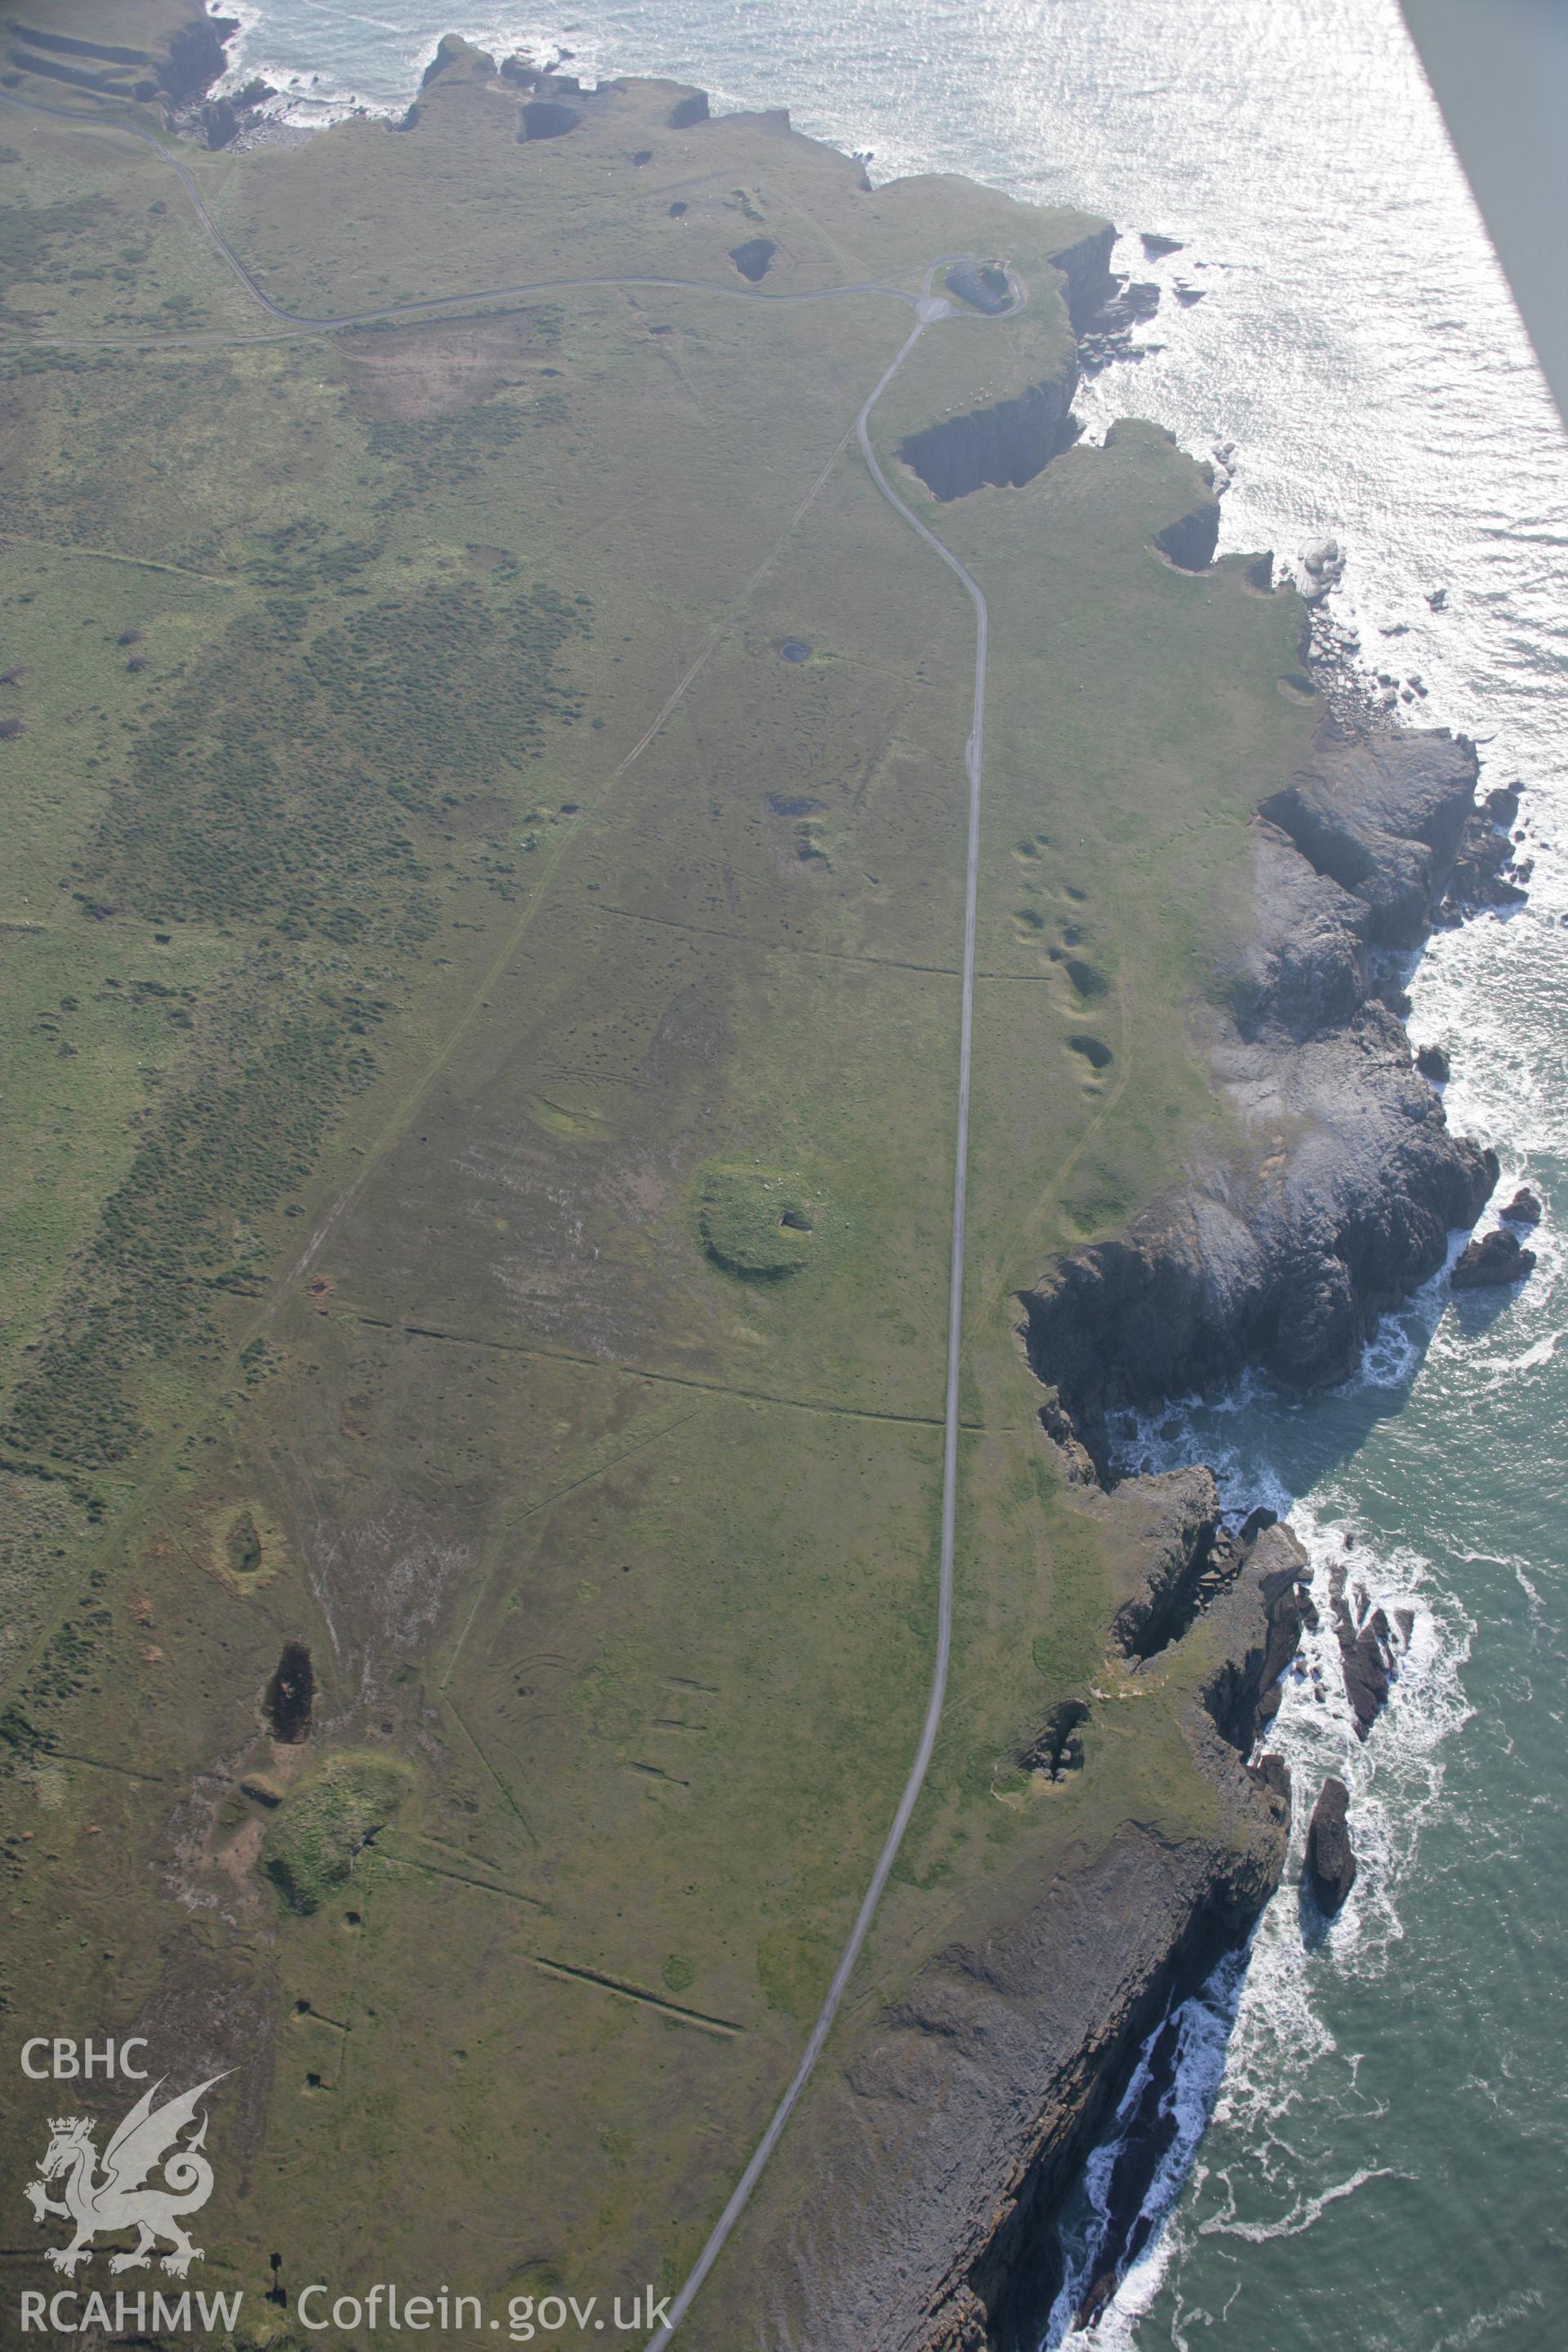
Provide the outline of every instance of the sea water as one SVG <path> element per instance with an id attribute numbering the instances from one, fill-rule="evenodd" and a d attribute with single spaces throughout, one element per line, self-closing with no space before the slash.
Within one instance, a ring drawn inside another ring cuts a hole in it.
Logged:
<path id="1" fill-rule="evenodd" d="M 1449 1118 L 1500 1150 L 1506 1196 L 1525 1177 L 1548 1203 L 1538 1273 L 1519 1291 L 1452 1298 L 1441 1276 L 1377 1338 L 1357 1379 L 1337 1393 L 1289 1407 L 1258 1388 L 1123 1431 L 1129 1466 L 1209 1460 L 1233 1501 L 1286 1508 L 1309 1550 L 1411 1625 L 1387 1711 L 1363 1745 L 1346 1708 L 1328 1612 L 1288 1687 L 1274 1738 L 1290 1760 L 1300 1800 L 1290 1864 L 1245 1968 L 1223 1972 L 1181 2018 L 1169 2142 L 1147 2203 L 1153 2231 L 1092 2340 L 1245 2352 L 1453 2352 L 1479 2344 L 1544 2352 L 1567 2341 L 1563 2198 L 1568 1895 L 1563 1866 L 1568 1633 L 1561 1449 L 1568 1397 L 1568 1286 L 1555 1219 L 1568 1212 L 1564 983 L 1568 978 L 1567 630 L 1562 595 L 1568 473 L 1563 433 L 1393 0 L 668 0 L 515 12 L 487 0 L 255 0 L 235 51 L 237 79 L 264 73 L 293 122 L 324 122 L 355 106 L 400 112 L 446 29 L 582 74 L 652 71 L 700 83 L 720 106 L 787 104 L 800 129 L 872 155 L 872 175 L 956 170 L 1038 202 L 1079 201 L 1123 229 L 1117 265 L 1163 288 L 1147 357 L 1098 377 L 1079 404 L 1091 435 L 1123 411 L 1154 416 L 1227 469 L 1223 545 L 1290 558 L 1331 534 L 1348 555 L 1332 613 L 1342 640 L 1413 720 L 1460 727 L 1482 740 L 1487 784 L 1521 781 L 1534 877 L 1528 908 L 1437 937 L 1412 977 L 1412 1034 L 1450 1051 Z M 1347 1779 L 1361 1874 L 1344 1914 L 1327 1928 L 1298 1892 L 1302 1818 L 1327 1771 Z M 1069 2257 L 1090 2273 L 1110 2146 L 1069 2220 Z M 1180 238 L 1180 252 L 1147 260 L 1139 231 Z M 1071 2332 L 1070 2295 L 1051 2324 L 1053 2345 Z"/>

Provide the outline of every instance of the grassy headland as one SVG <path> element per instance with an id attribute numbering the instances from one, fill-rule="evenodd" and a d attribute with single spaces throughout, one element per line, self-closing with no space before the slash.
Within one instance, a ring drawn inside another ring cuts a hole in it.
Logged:
<path id="1" fill-rule="evenodd" d="M 1060 375 L 1071 337 L 1053 262 L 1096 226 L 934 178 L 882 189 L 770 116 L 700 121 L 673 87 L 629 84 L 578 103 L 570 135 L 520 137 L 526 90 L 457 56 L 405 129 L 350 123 L 292 151 L 179 154 L 245 268 L 283 309 L 333 317 L 450 298 L 447 310 L 327 334 L 281 328 L 240 285 L 166 165 L 92 108 L 156 126 L 151 103 L 83 92 L 79 126 L 7 111 L 3 653 L 7 1106 L 1 1195 L 7 2032 L 158 2028 L 162 2064 L 242 2070 L 214 2110 L 208 2281 L 305 2281 L 414 2277 L 599 2289 L 680 2277 L 793 2064 L 896 1802 L 922 1710 L 932 1635 L 973 627 L 965 597 L 877 494 L 853 447 L 853 418 L 909 331 L 908 307 L 873 290 L 798 306 L 748 301 L 734 248 L 771 242 L 764 294 L 921 278 L 940 254 L 1002 255 L 1031 291 L 1016 321 L 957 315 L 925 335 L 875 420 L 884 464 L 983 583 L 992 612 L 955 1672 L 934 1770 L 841 2032 L 844 2050 L 960 1920 L 1096 1853 L 1130 1817 L 1183 1835 L 1214 1809 L 1177 1723 L 1192 1661 L 1131 1685 L 1105 1657 L 1117 1563 L 1047 1465 L 1011 1298 L 1054 1248 L 1114 1229 L 1165 1181 L 1214 1106 L 1185 1016 L 1237 911 L 1245 822 L 1304 747 L 1312 715 L 1283 697 L 1300 613 L 1228 563 L 1189 576 L 1152 544 L 1205 494 L 1197 468 L 1149 427 L 1061 457 L 1026 487 L 937 504 L 893 455 L 903 434 Z M 1020 1760 L 1051 1710 L 1098 1685 L 1081 1771 L 1052 1783 Z M 265 1696 L 288 1642 L 314 1662 L 310 1736 L 279 1739 Z M 627 275 L 690 284 L 544 287 Z"/>

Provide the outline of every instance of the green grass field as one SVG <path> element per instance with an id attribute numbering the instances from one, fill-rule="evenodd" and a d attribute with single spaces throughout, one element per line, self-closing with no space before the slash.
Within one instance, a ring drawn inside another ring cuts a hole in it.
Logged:
<path id="1" fill-rule="evenodd" d="M 83 100 L 80 127 L 7 112 L 4 457 L 0 778 L 11 850 L 0 930 L 7 1055 L 0 1208 L 5 2033 L 150 2031 L 167 2068 L 235 2077 L 214 2099 L 206 2283 L 247 2285 L 254 2341 L 290 2339 L 268 2284 L 406 2275 L 474 2286 L 677 2284 L 789 2074 L 895 1805 L 922 1715 L 933 1633 L 972 641 L 968 599 L 879 497 L 853 446 L 853 418 L 909 329 L 885 295 L 776 308 L 678 288 L 552 291 L 331 336 L 279 330 L 202 236 L 175 177 Z M 516 90 L 454 68 L 406 132 L 354 123 L 290 152 L 180 153 L 248 269 L 286 306 L 336 313 L 576 274 L 676 276 L 740 289 L 728 249 L 760 229 L 779 247 L 764 291 L 920 277 L 939 253 L 999 253 L 1031 287 L 1018 321 L 956 319 L 925 336 L 876 424 L 885 464 L 983 584 L 992 610 L 954 1670 L 936 1764 L 829 2059 L 839 2063 L 933 1948 L 1139 1819 L 1174 1837 L 1209 1822 L 1213 1798 L 1176 1726 L 1192 1662 L 1131 1683 L 1105 1655 L 1116 1563 L 1049 1468 L 1012 1300 L 1054 1250 L 1122 1223 L 1217 1115 L 1190 1029 L 1217 950 L 1245 919 L 1245 823 L 1309 740 L 1313 713 L 1285 701 L 1300 608 L 1249 589 L 1238 561 L 1189 577 L 1150 543 L 1203 492 L 1196 468 L 1149 427 L 1060 457 L 1029 486 L 937 506 L 891 455 L 905 430 L 1008 394 L 1060 365 L 1068 331 L 1048 258 L 1089 226 L 943 180 L 864 193 L 855 166 L 760 118 L 668 127 L 678 91 L 641 85 L 595 102 L 573 136 L 519 143 Z M 1022 1760 L 1052 1709 L 1095 1688 L 1081 1769 L 1055 1782 Z M 313 1658 L 310 1738 L 274 1738 L 264 1697 L 285 1642 Z M 690 2340 L 728 2350 L 744 2231 Z M 779 2164 L 814 2162 L 809 2100 Z M 37 2135 L 27 2107 L 9 2158 L 19 2184 Z"/>

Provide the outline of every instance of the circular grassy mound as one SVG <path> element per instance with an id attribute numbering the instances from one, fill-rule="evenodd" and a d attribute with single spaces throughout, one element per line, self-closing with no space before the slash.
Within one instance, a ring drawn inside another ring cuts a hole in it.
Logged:
<path id="1" fill-rule="evenodd" d="M 699 1187 L 698 1211 L 700 1237 L 710 1257 L 727 1271 L 749 1279 L 778 1279 L 797 1272 L 810 1261 L 815 1213 L 798 1180 L 784 1171 L 755 1168 L 713 1168 L 705 1173 Z"/>
<path id="2" fill-rule="evenodd" d="M 395 1815 L 413 1784 L 407 1766 L 381 1756 L 344 1753 L 326 1762 L 319 1771 L 283 1799 L 262 1844 L 261 1867 L 290 1910 L 308 1916 L 337 1887 L 348 1880 L 355 1856 Z"/>

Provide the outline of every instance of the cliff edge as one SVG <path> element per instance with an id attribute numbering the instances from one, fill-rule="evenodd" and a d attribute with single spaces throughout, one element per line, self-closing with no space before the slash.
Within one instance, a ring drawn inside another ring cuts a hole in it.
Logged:
<path id="1" fill-rule="evenodd" d="M 1296 1647 L 1305 1601 L 1306 1556 L 1288 1528 L 1271 1525 L 1239 1543 L 1224 1532 L 1212 1477 L 1200 1469 L 1084 1493 L 1084 1505 L 1122 1552 L 1131 1598 L 1147 1601 L 1222 1558 L 1220 1583 L 1153 1664 L 1186 1685 L 1179 1734 L 1213 1801 L 1184 1833 L 1153 1808 L 1134 1808 L 1102 1843 L 1069 1847 L 1046 1884 L 1005 1877 L 820 2089 L 811 2134 L 816 2163 L 810 2188 L 759 2265 L 767 2285 L 746 2301 L 770 2341 L 812 2352 L 864 2343 L 885 2352 L 974 2352 L 1034 2341 L 1060 2283 L 1051 2222 L 1112 2113 L 1143 2045 L 1168 2014 L 1247 1934 L 1280 1877 L 1289 1828 L 1289 1794 L 1279 1768 L 1248 1767 L 1277 1678 Z M 1082 1767 L 1071 1746 L 1052 1741 L 1041 1752 L 1058 1779 Z"/>
<path id="2" fill-rule="evenodd" d="M 1433 731 L 1319 740 L 1311 765 L 1265 803 L 1254 824 L 1251 938 L 1216 978 L 1215 999 L 1198 1015 L 1225 1121 L 1186 1180 L 1152 1203 L 1118 1237 L 1063 1255 L 1021 1297 L 1027 1357 L 1091 1452 L 1102 1458 L 1105 1412 L 1214 1387 L 1255 1367 L 1295 1391 L 1348 1378 L 1379 1317 L 1442 1265 L 1450 1231 L 1472 1224 L 1498 1181 L 1496 1156 L 1449 1132 L 1438 1091 L 1420 1073 L 1375 951 L 1415 945 L 1437 919 L 1462 849 L 1504 857 L 1507 841 L 1476 806 L 1477 755 L 1467 740 Z"/>
<path id="3" fill-rule="evenodd" d="M 1416 1071 L 1383 950 L 1415 946 L 1442 912 L 1455 875 L 1502 867 L 1508 840 L 1477 803 L 1474 746 L 1442 731 L 1351 737 L 1323 730 L 1308 765 L 1265 802 L 1252 823 L 1249 923 L 1195 1014 L 1217 1097 L 1206 1155 L 1117 1238 L 1064 1255 L 1022 1298 L 1027 1359 L 1049 1391 L 1039 1418 L 1063 1492 L 1110 1563 L 1104 1678 L 1054 1709 L 1023 1759 L 1055 1787 L 1114 1769 L 1118 1718 L 1146 1689 L 1163 1695 L 1206 1802 L 1183 1822 L 1134 1793 L 1108 1835 L 1065 1843 L 1045 1883 L 1005 1872 L 819 2087 L 811 2135 L 814 2172 L 787 2219 L 775 2211 L 747 2311 L 792 2352 L 830 2352 L 848 2340 L 891 2352 L 993 2352 L 1036 2342 L 1063 2277 L 1055 2221 L 1161 2022 L 1250 1931 L 1283 1869 L 1291 1806 L 1288 1774 L 1261 1747 L 1311 1602 L 1308 1558 L 1290 1530 L 1261 1512 L 1239 1529 L 1226 1524 L 1212 1474 L 1201 1467 L 1113 1481 L 1104 1416 L 1262 1370 L 1295 1391 L 1346 1377 L 1376 1318 L 1442 1264 L 1450 1230 L 1471 1224 L 1497 1180 L 1496 1158 L 1447 1129 L 1438 1091 Z M 1080 2315 L 1113 2292 L 1121 2253 L 1112 2250 Z"/>

